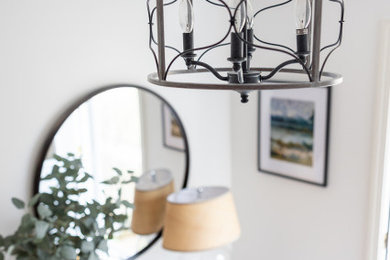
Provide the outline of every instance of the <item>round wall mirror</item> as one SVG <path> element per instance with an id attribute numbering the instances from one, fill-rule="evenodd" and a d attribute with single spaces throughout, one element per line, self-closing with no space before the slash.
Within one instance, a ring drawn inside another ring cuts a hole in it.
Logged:
<path id="1" fill-rule="evenodd" d="M 122 189 L 121 196 L 134 205 L 134 209 L 127 210 L 129 229 L 121 231 L 108 242 L 109 259 L 134 259 L 153 245 L 161 236 L 162 219 L 161 218 L 162 206 L 168 194 L 186 187 L 189 173 L 189 151 L 187 138 L 181 121 L 176 112 L 169 103 L 157 94 L 145 88 L 132 85 L 118 85 L 100 89 L 83 97 L 72 105 L 59 119 L 53 127 L 43 146 L 36 171 L 36 180 L 34 184 L 34 194 L 38 192 L 45 192 L 50 189 L 50 183 L 44 181 L 45 177 L 50 174 L 56 162 L 55 156 L 65 157 L 70 154 L 75 157 L 80 158 L 85 171 L 93 177 L 85 184 L 88 191 L 80 195 L 80 201 L 86 201 L 91 200 L 104 201 L 106 196 L 115 192 L 110 185 L 101 186 L 102 182 L 113 177 L 117 169 L 123 170 L 123 175 L 129 171 L 136 181 L 126 184 Z M 156 201 L 156 190 L 160 197 Z"/>

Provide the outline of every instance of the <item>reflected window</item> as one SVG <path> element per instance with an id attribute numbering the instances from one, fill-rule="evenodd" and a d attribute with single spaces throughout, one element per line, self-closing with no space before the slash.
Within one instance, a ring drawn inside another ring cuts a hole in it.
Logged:
<path id="1" fill-rule="evenodd" d="M 83 104 L 69 116 L 56 135 L 43 166 L 42 178 L 50 172 L 56 160 L 50 158 L 55 154 L 66 157 L 67 153 L 72 153 L 81 158 L 86 172 L 91 173 L 95 180 L 85 183 L 89 192 L 81 196 L 81 201 L 88 201 L 93 199 L 104 200 L 106 196 L 116 197 L 117 191 L 116 186 L 106 185 L 103 195 L 101 182 L 111 178 L 114 174 L 113 167 L 121 169 L 134 171 L 134 176 L 140 176 L 144 170 L 143 163 L 143 156 L 142 115 L 139 91 L 135 89 L 127 89 L 128 94 L 124 95 L 123 88 L 107 92 L 103 95 L 98 95 Z M 136 236 L 131 231 L 120 234 L 115 240 L 110 241 L 110 251 L 117 255 L 118 251 L 124 251 L 122 255 L 129 254 L 129 250 L 136 252 L 138 248 L 142 248 L 149 242 L 150 238 Z M 123 186 L 122 196 L 132 203 L 134 196 L 134 184 Z M 50 192 L 49 187 L 56 183 L 41 182 L 40 192 Z M 135 245 L 133 250 L 124 244 Z M 138 240 L 131 242 L 128 240 Z"/>

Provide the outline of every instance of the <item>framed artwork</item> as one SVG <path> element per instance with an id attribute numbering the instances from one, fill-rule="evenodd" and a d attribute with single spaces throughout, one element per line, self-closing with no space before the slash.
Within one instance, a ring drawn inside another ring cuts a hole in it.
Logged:
<path id="1" fill-rule="evenodd" d="M 172 149 L 178 151 L 182 151 L 182 153 L 185 149 L 185 146 L 181 128 L 177 119 L 168 106 L 164 104 L 162 104 L 162 118 L 163 126 L 162 124 L 163 130 L 163 143 L 166 148 Z"/>
<path id="2" fill-rule="evenodd" d="M 265 173 L 326 187 L 327 181 L 328 140 L 331 91 L 330 88 L 314 89 L 274 90 L 259 91 L 258 159 L 259 171 Z"/>

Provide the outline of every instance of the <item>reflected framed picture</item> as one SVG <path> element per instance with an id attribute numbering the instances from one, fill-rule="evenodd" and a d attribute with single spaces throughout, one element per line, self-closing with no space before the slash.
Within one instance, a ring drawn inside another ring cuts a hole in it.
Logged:
<path id="1" fill-rule="evenodd" d="M 260 172 L 279 176 L 324 187 L 328 186 L 327 185 L 328 143 L 329 135 L 329 124 L 331 93 L 330 88 L 318 88 L 315 89 L 273 90 L 259 91 L 259 114 L 258 137 L 258 166 Z"/>
<path id="2" fill-rule="evenodd" d="M 162 111 L 163 133 L 163 143 L 165 147 L 174 150 L 184 152 L 185 148 L 184 140 L 183 137 L 181 129 L 176 117 L 175 116 L 167 105 L 163 104 L 162 105 Z"/>

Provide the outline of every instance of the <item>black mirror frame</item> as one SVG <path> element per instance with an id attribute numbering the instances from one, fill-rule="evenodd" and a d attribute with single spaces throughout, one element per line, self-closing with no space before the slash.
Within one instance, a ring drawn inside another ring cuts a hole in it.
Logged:
<path id="1" fill-rule="evenodd" d="M 39 193 L 39 186 L 41 177 L 42 166 L 44 161 L 46 157 L 47 152 L 56 134 L 61 127 L 69 116 L 80 106 L 95 96 L 102 93 L 113 89 L 124 88 L 134 88 L 145 91 L 151 94 L 159 99 L 166 104 L 170 108 L 174 115 L 176 117 L 183 135 L 185 150 L 184 149 L 186 162 L 185 165 L 185 173 L 184 180 L 182 186 L 183 189 L 187 187 L 189 178 L 190 158 L 189 148 L 189 144 L 185 129 L 181 120 L 177 113 L 170 103 L 160 95 L 153 91 L 147 88 L 136 85 L 130 84 L 118 84 L 116 85 L 112 85 L 100 88 L 89 93 L 80 98 L 69 107 L 61 114 L 59 118 L 55 123 L 50 129 L 44 142 L 38 154 L 37 161 L 35 169 L 35 175 L 32 189 L 33 195 Z M 144 253 L 149 249 L 161 238 L 162 234 L 162 229 L 151 242 L 144 248 L 126 260 L 131 260 L 135 259 Z"/>

